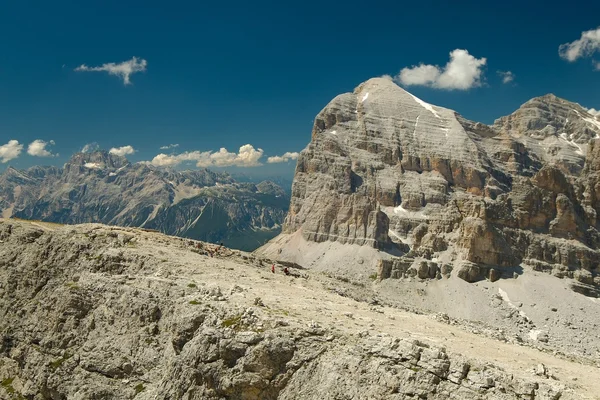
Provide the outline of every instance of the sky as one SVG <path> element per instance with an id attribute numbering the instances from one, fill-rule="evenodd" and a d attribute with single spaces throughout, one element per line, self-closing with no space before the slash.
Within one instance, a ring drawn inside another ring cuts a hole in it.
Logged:
<path id="1" fill-rule="evenodd" d="M 304 1 L 300 2 L 238 1 L 219 2 L 177 1 L 4 1 L 0 5 L 0 172 L 8 166 L 24 168 L 34 165 L 62 165 L 74 152 L 99 148 L 125 156 L 131 161 L 178 168 L 225 167 L 251 174 L 293 174 L 297 154 L 309 143 L 314 117 L 337 94 L 348 92 L 369 78 L 386 75 L 426 102 L 456 110 L 469 119 L 487 123 L 508 114 L 532 97 L 552 93 L 595 110 L 600 110 L 600 2 L 573 0 L 567 3 L 542 1 L 461 1 L 459 6 L 447 1 Z"/>

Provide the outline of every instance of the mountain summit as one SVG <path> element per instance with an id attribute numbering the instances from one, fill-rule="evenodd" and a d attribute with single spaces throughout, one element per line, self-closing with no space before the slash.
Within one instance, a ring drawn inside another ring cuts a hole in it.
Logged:
<path id="1" fill-rule="evenodd" d="M 457 274 L 468 282 L 483 278 L 512 277 L 515 270 L 532 269 L 552 272 L 557 276 L 574 278 L 576 290 L 587 291 L 599 286 L 600 238 L 600 193 L 597 150 L 600 146 L 600 121 L 577 104 L 549 95 L 531 99 L 511 115 L 499 119 L 491 126 L 467 120 L 452 110 L 428 104 L 386 79 L 376 78 L 363 83 L 352 92 L 337 96 L 316 117 L 310 142 L 298 159 L 289 211 L 281 235 L 259 251 L 269 254 L 278 253 L 291 261 L 340 272 L 344 268 L 332 266 L 331 259 L 320 256 L 317 243 L 335 243 L 365 245 L 386 251 L 371 254 L 371 268 L 380 268 L 380 276 L 409 277 L 424 262 L 430 270 L 422 276 L 439 277 L 441 272 Z M 356 264 L 360 257 L 348 257 L 344 270 L 359 273 L 369 270 L 368 265 Z M 346 252 L 365 252 L 350 246 L 337 246 L 337 258 Z M 302 245 L 306 250 L 295 251 Z"/>

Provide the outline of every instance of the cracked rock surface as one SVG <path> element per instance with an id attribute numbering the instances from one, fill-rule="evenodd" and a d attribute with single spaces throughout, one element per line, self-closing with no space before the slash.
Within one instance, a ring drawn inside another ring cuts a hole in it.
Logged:
<path id="1" fill-rule="evenodd" d="M 402 399 L 590 399 L 600 391 L 597 368 L 531 348 L 508 343 L 463 329 L 461 323 L 408 312 L 396 306 L 361 300 L 359 294 L 351 296 L 354 286 L 290 264 L 291 276 L 283 275 L 280 263 L 272 274 L 270 259 L 222 248 L 213 258 L 209 255 L 212 245 L 130 228 L 116 228 L 93 224 L 70 226 L 0 219 L 0 398 L 13 399 Z"/>

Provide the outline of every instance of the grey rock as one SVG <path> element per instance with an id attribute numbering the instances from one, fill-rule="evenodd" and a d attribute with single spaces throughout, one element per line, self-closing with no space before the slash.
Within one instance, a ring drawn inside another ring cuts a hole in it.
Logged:
<path id="1" fill-rule="evenodd" d="M 260 307 L 243 307 L 223 296 L 218 286 L 197 289 L 201 299 L 196 302 L 174 294 L 187 289 L 192 276 L 198 279 L 197 273 L 187 265 L 172 264 L 178 272 L 167 277 L 160 253 L 152 253 L 160 242 L 165 251 L 186 251 L 179 240 L 132 229 L 127 230 L 98 225 L 87 225 L 49 229 L 29 223 L 0 220 L 0 259 L 5 260 L 0 272 L 0 336 L 0 397 L 43 399 L 131 399 L 178 398 L 191 400 L 228 398 L 232 399 L 427 398 L 434 400 L 465 399 L 513 399 L 527 395 L 543 398 L 542 394 L 560 395 L 560 387 L 522 377 L 517 378 L 489 364 L 484 365 L 419 341 L 371 333 L 356 335 L 331 331 L 312 322 L 307 325 L 278 324 L 270 311 Z M 133 248 L 119 249 L 120 233 L 127 233 L 134 242 L 147 243 L 143 251 Z M 109 261 L 120 266 L 105 267 L 94 258 L 103 254 L 115 254 Z M 239 263 L 239 268 L 249 268 L 239 256 L 229 261 Z M 194 260 L 203 257 L 188 250 Z M 229 288 L 237 277 L 232 277 L 226 284 Z M 257 269 L 253 279 L 259 279 L 261 272 Z"/>
<path id="2" fill-rule="evenodd" d="M 546 272 L 562 278 L 574 278 L 591 288 L 600 285 L 600 119 L 577 104 L 549 95 L 530 100 L 509 116 L 498 119 L 492 126 L 470 121 L 451 110 L 425 103 L 387 79 L 375 78 L 362 83 L 353 92 L 336 96 L 316 117 L 310 143 L 301 153 L 296 168 L 289 211 L 285 220 L 282 238 L 297 233 L 307 241 L 321 242 L 326 241 L 373 246 L 386 251 L 381 278 L 398 278 L 404 276 L 426 276 L 424 267 L 416 271 L 405 269 L 394 258 L 402 255 L 430 260 L 443 256 L 443 261 L 462 265 L 458 274 L 470 282 L 487 277 L 491 267 L 493 280 L 506 270 L 527 268 Z M 286 247 L 286 241 L 277 237 L 266 248 Z M 584 293 L 593 292 L 582 286 L 573 286 Z M 317 263 L 312 267 L 331 268 Z"/>

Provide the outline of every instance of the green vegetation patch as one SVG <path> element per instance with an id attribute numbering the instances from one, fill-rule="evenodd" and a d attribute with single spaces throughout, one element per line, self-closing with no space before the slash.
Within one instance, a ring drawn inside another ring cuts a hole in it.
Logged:
<path id="1" fill-rule="evenodd" d="M 2 379 L 1 385 L 6 391 L 8 394 L 12 395 L 15 393 L 15 389 L 13 388 L 12 383 L 14 380 L 14 378 L 7 378 L 3 380 Z"/>
<path id="2" fill-rule="evenodd" d="M 61 367 L 64 363 L 66 361 L 73 356 L 71 355 L 73 354 L 65 353 L 66 354 L 62 357 L 50 363 L 50 368 L 53 370 L 55 370 Z"/>
<path id="3" fill-rule="evenodd" d="M 134 387 L 136 395 L 140 393 L 145 390 L 145 385 L 144 387 L 143 383 L 139 383 Z"/>
<path id="4" fill-rule="evenodd" d="M 76 290 L 80 289 L 80 286 L 75 282 L 68 282 L 64 284 L 67 287 L 71 290 Z"/>
<path id="5" fill-rule="evenodd" d="M 240 327 L 242 315 L 238 314 L 229 318 L 224 319 L 221 324 L 222 327 L 227 327 L 235 329 Z"/>

